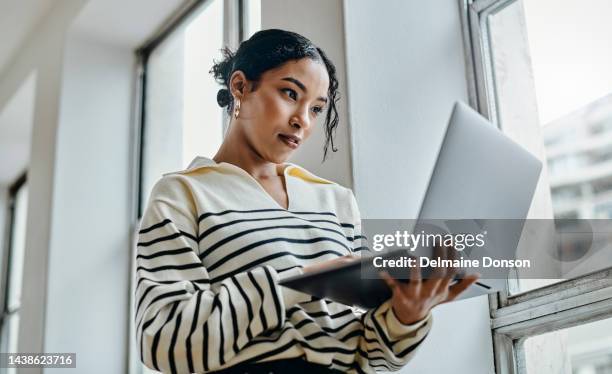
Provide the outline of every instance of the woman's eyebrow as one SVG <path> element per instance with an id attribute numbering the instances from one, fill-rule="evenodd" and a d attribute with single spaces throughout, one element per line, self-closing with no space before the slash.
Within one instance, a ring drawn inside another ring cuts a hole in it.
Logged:
<path id="1" fill-rule="evenodd" d="M 304 93 L 307 93 L 307 89 L 304 84 L 297 79 L 296 79 L 292 77 L 285 77 L 281 80 L 289 81 L 293 83 L 299 87 Z M 325 103 L 327 103 L 327 99 L 323 97 L 319 97 L 316 99 L 322 101 Z"/>

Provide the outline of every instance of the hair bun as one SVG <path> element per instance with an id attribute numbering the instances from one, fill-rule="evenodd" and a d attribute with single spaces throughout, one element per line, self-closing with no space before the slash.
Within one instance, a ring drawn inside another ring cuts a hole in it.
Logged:
<path id="1" fill-rule="evenodd" d="M 231 96 L 228 89 L 223 88 L 218 91 L 217 96 L 217 102 L 220 107 L 225 107 L 229 105 L 231 100 Z"/>

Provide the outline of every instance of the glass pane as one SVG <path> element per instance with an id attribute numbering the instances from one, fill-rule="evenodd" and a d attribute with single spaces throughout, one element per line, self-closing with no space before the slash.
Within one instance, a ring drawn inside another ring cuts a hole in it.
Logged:
<path id="1" fill-rule="evenodd" d="M 558 1 L 548 0 L 518 0 L 489 16 L 493 81 L 496 97 L 496 117 L 502 130 L 544 161 L 545 165 L 528 218 L 552 218 L 603 219 L 612 218 L 612 68 L 612 49 L 609 44 L 612 32 L 609 16 L 612 12 L 612 3 L 605 0 L 589 1 L 588 6 L 577 0 Z M 514 293 L 523 292 L 559 281 L 554 279 L 541 280 L 522 280 L 509 289 Z M 607 257 L 600 262 L 609 264 L 612 260 L 612 253 L 608 252 Z M 543 250 L 541 256 L 549 256 Z"/>
<path id="2" fill-rule="evenodd" d="M 153 185 L 164 173 L 184 169 L 196 155 L 212 157 L 221 143 L 223 124 L 223 111 L 217 104 L 216 97 L 219 87 L 209 72 L 213 64 L 213 59 L 221 59 L 220 50 L 223 46 L 223 0 L 212 0 L 207 2 L 153 51 L 149 59 L 147 69 L 147 78 L 145 126 L 143 136 L 143 176 L 141 198 L 143 207 Z"/>
<path id="3" fill-rule="evenodd" d="M 246 14 L 245 39 L 250 38 L 253 34 L 261 29 L 261 0 L 249 0 L 244 3 L 246 8 Z"/>
<path id="4" fill-rule="evenodd" d="M 610 333 L 612 329 L 612 318 L 528 338 L 518 348 L 521 373 L 554 374 L 612 374 L 612 337 Z"/>
<path id="5" fill-rule="evenodd" d="M 6 300 L 7 304 L 6 309 L 10 312 L 5 314 L 5 318 L 1 327 L 2 335 L 0 338 L 0 352 L 17 352 L 17 348 L 19 327 L 19 320 L 18 309 L 20 305 L 22 289 L 24 257 L 25 253 L 26 224 L 28 201 L 28 189 L 26 183 L 19 188 L 15 197 L 14 210 L 10 234 L 11 245 L 9 249 L 8 280 Z M 0 373 L 16 373 L 16 368 L 2 368 Z"/>
<path id="6" fill-rule="evenodd" d="M 23 269 L 25 250 L 26 228 L 26 223 L 28 200 L 28 190 L 27 185 L 23 185 L 17 192 L 15 203 L 14 219 L 12 227 L 11 236 L 10 261 L 8 270 L 9 274 L 8 292 L 7 299 L 7 308 L 12 311 L 19 307 L 20 303 L 23 277 Z"/>
<path id="7" fill-rule="evenodd" d="M 17 341 L 18 337 L 19 317 L 18 313 L 13 313 L 7 315 L 1 327 L 2 334 L 1 338 L 2 342 L 0 346 L 0 352 L 17 353 Z M 17 372 L 17 368 L 0 368 L 0 374 L 13 374 Z"/>

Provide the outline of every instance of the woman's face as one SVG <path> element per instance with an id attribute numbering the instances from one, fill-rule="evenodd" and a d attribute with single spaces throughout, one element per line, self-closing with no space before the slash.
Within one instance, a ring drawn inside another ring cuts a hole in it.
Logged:
<path id="1" fill-rule="evenodd" d="M 283 163 L 299 147 L 308 139 L 319 117 L 323 117 L 326 110 L 329 80 L 327 70 L 321 62 L 306 58 L 290 61 L 277 68 L 269 70 L 262 74 L 255 90 L 252 92 L 252 82 L 248 82 L 241 71 L 235 72 L 231 79 L 232 92 L 235 98 L 240 100 L 240 108 L 238 120 L 232 119 L 239 128 L 249 148 L 264 160 L 275 163 Z M 246 84 L 248 89 L 240 91 L 239 86 Z"/>

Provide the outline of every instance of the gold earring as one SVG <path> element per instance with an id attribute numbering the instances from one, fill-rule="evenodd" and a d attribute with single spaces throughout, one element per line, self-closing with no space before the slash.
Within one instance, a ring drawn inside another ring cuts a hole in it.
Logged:
<path id="1" fill-rule="evenodd" d="M 235 106 L 234 115 L 235 119 L 237 119 L 239 114 L 240 108 L 240 102 L 241 101 L 237 100 Z"/>

